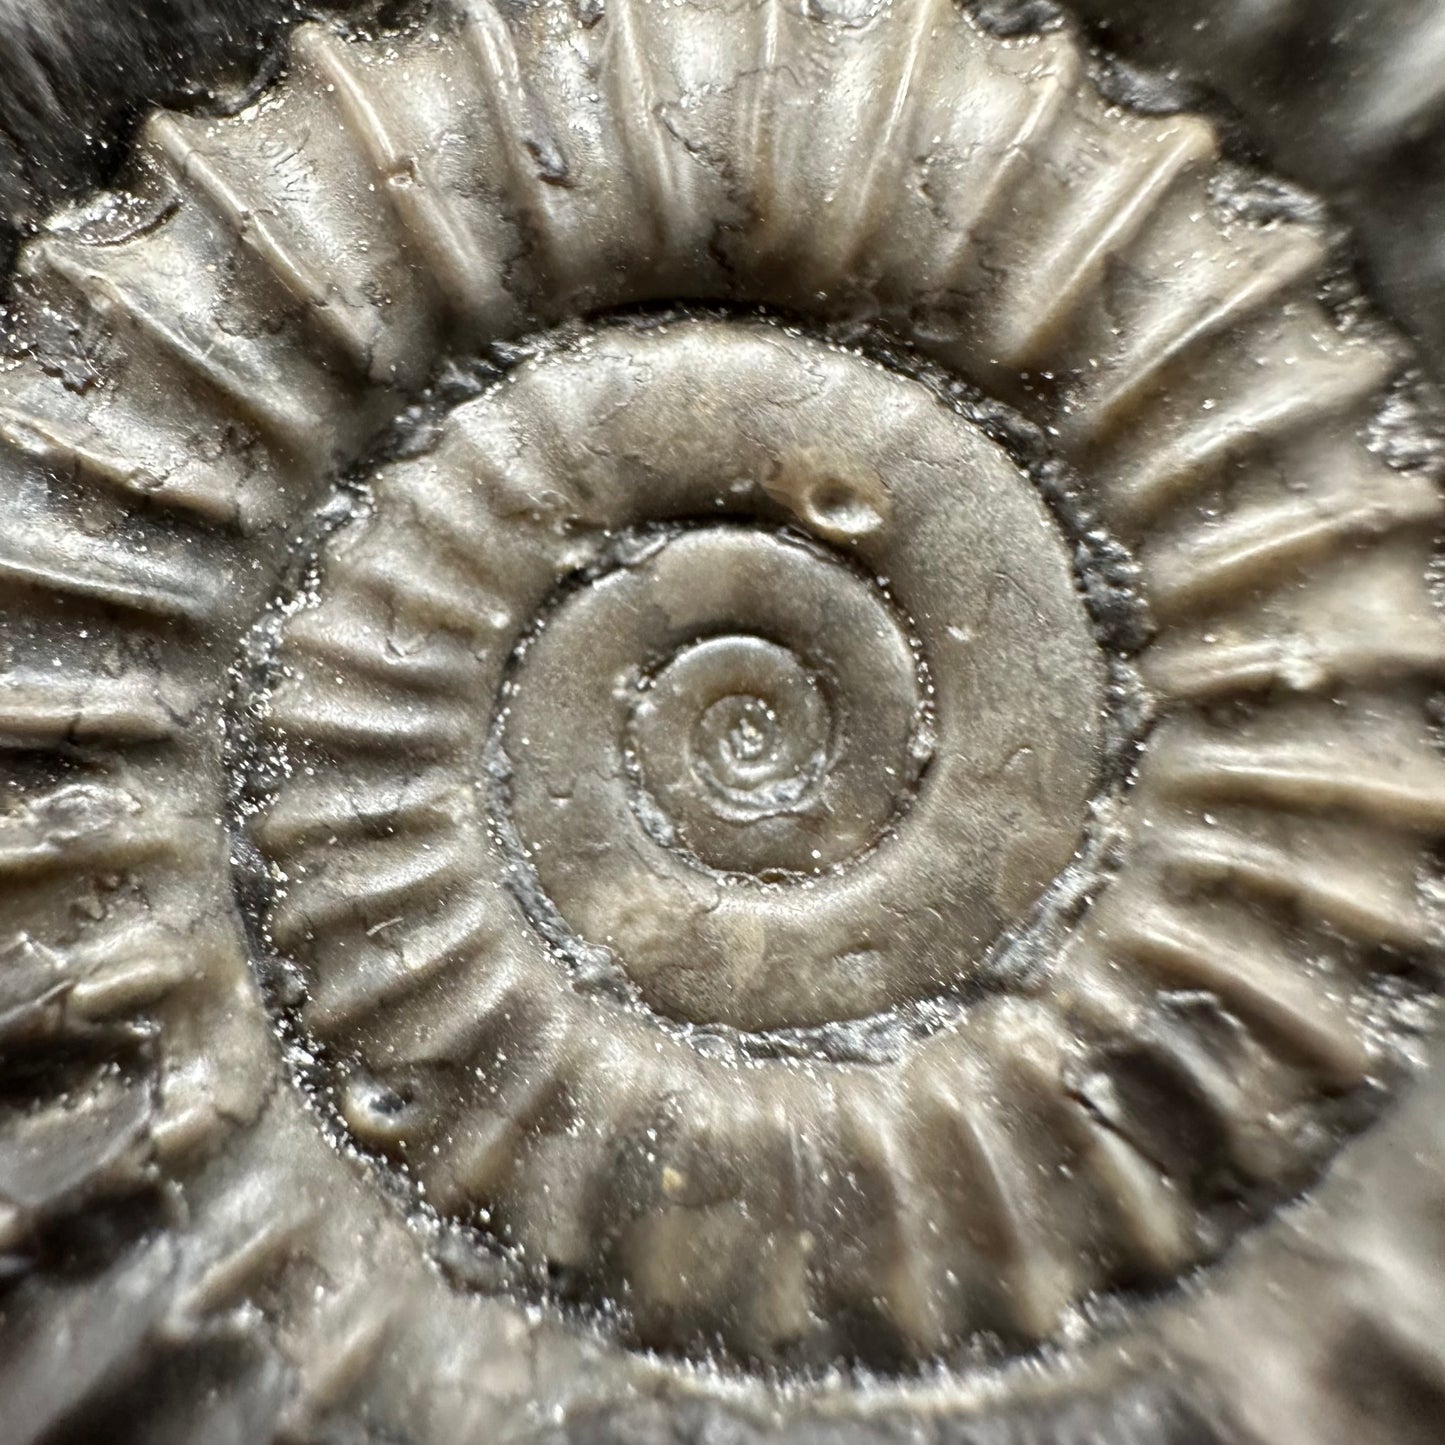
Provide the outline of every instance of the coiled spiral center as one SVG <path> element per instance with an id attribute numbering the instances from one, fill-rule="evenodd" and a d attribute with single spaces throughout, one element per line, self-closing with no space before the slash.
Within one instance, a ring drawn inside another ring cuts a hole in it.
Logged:
<path id="1" fill-rule="evenodd" d="M 632 711 L 632 725 L 650 790 L 673 821 L 672 833 L 695 854 L 726 867 L 735 856 L 744 868 L 758 856 L 751 842 L 761 824 L 819 812 L 818 785 L 828 766 L 833 719 L 826 694 L 795 653 L 752 634 L 714 637 L 681 649 L 655 677 Z M 817 844 L 832 841 L 815 826 L 806 840 L 814 846 L 775 865 L 813 872 L 823 856 Z M 771 851 L 792 853 L 781 839 Z M 731 835 L 744 833 L 731 848 Z"/>
<path id="2" fill-rule="evenodd" d="M 907 802 L 930 752 L 929 711 L 914 645 L 879 589 L 846 564 L 791 533 L 733 526 L 690 529 L 652 543 L 643 556 L 574 592 L 528 646 L 503 743 L 513 763 L 539 769 L 554 800 L 589 757 L 628 772 L 632 813 L 655 844 L 687 853 L 704 869 L 777 881 L 831 869 L 872 846 Z M 536 849 L 544 875 L 556 845 L 539 846 L 561 818 L 574 834 L 594 829 L 599 843 L 628 820 L 587 814 L 582 805 L 541 804 L 525 786 L 523 840 Z M 559 733 L 552 721 L 560 704 L 574 723 Z"/>

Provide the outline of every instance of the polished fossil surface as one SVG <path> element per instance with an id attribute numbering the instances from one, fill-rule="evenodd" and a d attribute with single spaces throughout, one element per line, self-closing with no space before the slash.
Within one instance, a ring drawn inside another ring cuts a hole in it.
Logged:
<path id="1" fill-rule="evenodd" d="M 1445 650 L 1432 567 L 1440 498 L 1437 401 L 1411 346 L 1354 287 L 1320 208 L 1229 160 L 1199 114 L 1127 105 L 1067 24 L 946 3 L 493 5 L 467 0 L 393 36 L 297 30 L 288 77 L 234 117 L 153 116 L 129 191 L 64 211 L 21 255 L 0 409 L 6 810 L 0 818 L 8 927 L 0 1027 L 14 1082 L 0 1140 L 4 1241 L 14 1264 L 0 1372 L 14 1440 L 87 1431 L 116 1398 L 140 1401 L 142 1438 L 661 1439 L 1342 1439 L 1423 1419 L 1439 1307 L 1417 1263 L 1440 1180 L 1427 1078 L 1441 921 L 1434 853 L 1445 812 L 1435 687 Z"/>

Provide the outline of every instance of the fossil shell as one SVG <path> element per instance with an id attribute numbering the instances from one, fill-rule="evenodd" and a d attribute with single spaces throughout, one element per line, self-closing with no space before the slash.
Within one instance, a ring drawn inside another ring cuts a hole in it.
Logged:
<path id="1" fill-rule="evenodd" d="M 1024 1413 L 1135 1409 L 1154 1434 L 1208 1427 L 1145 1388 L 1149 1364 L 1208 1319 L 1247 1334 L 1271 1317 L 1217 1256 L 1318 1174 L 1409 1068 L 1440 934 L 1430 856 L 1445 816 L 1445 774 L 1426 710 L 1445 651 L 1428 572 L 1440 503 L 1427 406 L 1409 351 L 1357 298 L 1340 304 L 1317 218 L 1217 160 L 1211 127 L 1191 115 L 1140 116 L 1102 98 L 1066 30 L 1006 39 L 944 2 L 493 7 L 476 0 L 393 42 L 298 30 L 287 83 L 234 119 L 152 118 L 134 197 L 65 215 L 23 254 L 21 306 L 29 348 L 3 374 L 0 738 L 14 755 L 4 833 L 8 950 L 0 1028 L 19 1101 L 0 1134 L 7 1242 L 33 1270 L 15 1318 L 50 1320 L 0 1366 L 18 1440 L 36 1439 L 162 1348 L 215 1362 L 214 1420 L 177 1429 L 325 1435 L 347 1419 L 410 1439 L 518 1438 L 630 1392 L 706 1396 L 758 1367 L 793 1381 L 777 1410 L 865 1415 L 901 1398 L 962 1418 L 993 1408 L 978 1375 L 1039 1346 L 1056 1361 L 1010 1390 Z M 817 1373 L 843 1364 L 905 1377 L 867 1398 Z M 1177 1281 L 1203 1264 L 1222 1281 L 1197 1308 Z"/>

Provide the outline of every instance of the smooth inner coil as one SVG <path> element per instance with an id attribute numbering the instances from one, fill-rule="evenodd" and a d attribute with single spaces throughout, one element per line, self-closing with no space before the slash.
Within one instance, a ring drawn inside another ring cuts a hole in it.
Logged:
<path id="1" fill-rule="evenodd" d="M 572 592 L 528 648 L 509 712 L 504 746 L 517 766 L 553 768 L 600 758 L 633 776 L 631 810 L 656 844 L 689 852 L 701 866 L 742 876 L 776 879 L 825 871 L 872 846 L 909 800 L 931 752 L 929 709 L 911 639 L 878 588 L 840 560 L 792 534 L 735 526 L 690 529 L 661 542 L 648 557 Z M 559 704 L 576 723 L 566 731 L 567 761 L 534 740 Z M 570 827 L 626 835 L 626 819 L 585 817 L 575 802 L 569 811 Z M 521 827 L 526 842 L 548 826 L 540 817 Z"/>

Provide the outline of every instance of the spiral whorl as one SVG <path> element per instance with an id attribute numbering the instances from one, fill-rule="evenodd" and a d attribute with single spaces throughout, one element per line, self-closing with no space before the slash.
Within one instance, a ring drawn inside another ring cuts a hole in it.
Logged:
<path id="1" fill-rule="evenodd" d="M 617 1167 L 589 1152 L 663 1110 L 684 1149 L 717 1130 L 732 1150 L 802 1145 L 851 1088 L 831 1027 L 951 998 L 943 1015 L 1009 985 L 1011 955 L 1052 881 L 1078 851 L 1102 768 L 1106 668 L 1067 543 L 1024 471 L 927 386 L 857 356 L 759 324 L 717 321 L 605 332 L 537 361 L 453 415 L 438 447 L 379 476 L 374 513 L 338 532 L 322 554 L 316 600 L 282 625 L 271 714 L 275 741 L 304 776 L 282 784 L 258 836 L 291 881 L 273 916 L 277 945 L 308 965 L 307 1024 L 374 1079 L 411 1060 L 406 1092 L 434 1100 L 416 1138 L 359 1120 L 363 1138 L 403 1145 L 435 1201 L 521 1222 L 558 1183 L 528 1182 L 491 1147 L 475 1160 L 474 1111 L 499 1111 L 518 1135 L 556 1110 L 580 1137 L 568 1197 L 618 1189 Z M 390 837 L 316 854 L 300 819 L 328 771 L 363 816 L 395 797 L 408 772 L 377 740 L 404 728 L 451 801 Z M 818 1236 L 825 1222 L 749 1170 L 704 1207 L 666 1224 L 740 1263 L 771 1232 Z M 793 1037 L 824 1065 L 802 1083 L 798 1117 L 710 1122 L 718 1091 L 771 1094 Z M 752 1285 L 737 1298 L 668 1305 L 668 1336 L 721 1333 L 761 1349 Z M 616 1029 L 611 1047 L 649 1049 L 661 1076 L 632 1075 L 637 1096 L 609 1099 L 577 1034 Z M 652 1311 L 648 1285 L 605 1238 L 569 1243 L 567 1263 Z M 381 899 L 367 882 L 377 851 L 411 853 Z M 365 627 L 361 596 L 385 578 L 385 629 Z M 538 1069 L 516 1095 L 493 1072 L 504 1055 Z M 675 1025 L 725 1030 L 700 1051 Z M 814 1311 L 803 1289 L 788 1318 Z"/>

